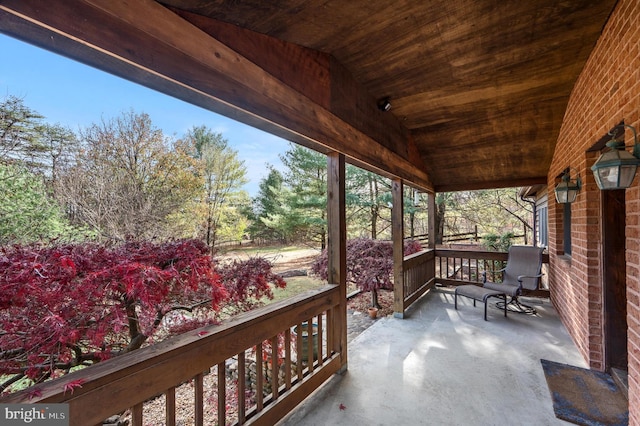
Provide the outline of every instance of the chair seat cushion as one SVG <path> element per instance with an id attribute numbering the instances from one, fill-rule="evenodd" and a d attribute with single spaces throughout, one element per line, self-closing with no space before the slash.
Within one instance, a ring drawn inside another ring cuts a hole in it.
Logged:
<path id="1" fill-rule="evenodd" d="M 462 285 L 456 287 L 455 291 L 454 302 L 455 309 L 458 310 L 458 305 L 457 301 L 458 295 L 464 296 L 474 300 L 473 305 L 476 306 L 476 300 L 484 302 L 484 320 L 487 321 L 487 312 L 488 298 L 492 297 L 501 298 L 503 299 L 504 316 L 507 317 L 507 309 L 506 296 L 503 292 L 489 289 L 474 285 Z"/>
<path id="2" fill-rule="evenodd" d="M 482 301 L 486 303 L 486 299 L 490 297 L 500 295 L 504 293 L 500 291 L 497 291 L 474 285 L 463 285 L 456 287 L 455 292 L 458 295 L 466 296 L 466 297 L 477 300 Z"/>
<path id="3" fill-rule="evenodd" d="M 500 283 L 489 282 L 485 282 L 482 287 L 489 289 L 498 291 L 510 296 L 518 296 L 518 286 L 508 284 Z"/>

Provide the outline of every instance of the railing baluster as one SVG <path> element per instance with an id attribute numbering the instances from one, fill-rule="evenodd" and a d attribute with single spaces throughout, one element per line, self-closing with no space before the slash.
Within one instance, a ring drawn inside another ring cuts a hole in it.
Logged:
<path id="1" fill-rule="evenodd" d="M 291 329 L 287 328 L 284 332 L 285 358 L 284 362 L 285 370 L 285 387 L 288 391 L 292 386 L 291 379 L 292 381 L 291 372 Z"/>
<path id="2" fill-rule="evenodd" d="M 312 373 L 314 369 L 314 364 L 313 341 L 314 341 L 313 334 L 313 316 L 307 322 L 307 364 L 309 372 Z"/>
<path id="3" fill-rule="evenodd" d="M 450 275 L 449 270 L 449 265 L 450 259 L 448 256 L 446 259 L 446 278 L 449 278 Z"/>
<path id="4" fill-rule="evenodd" d="M 243 351 L 238 354 L 238 369 L 237 384 L 238 416 L 238 424 L 240 425 L 244 424 L 246 417 L 246 366 L 245 351 Z"/>
<path id="5" fill-rule="evenodd" d="M 479 270 L 478 259 L 475 259 L 475 281 L 477 282 L 481 281 L 479 279 Z"/>
<path id="6" fill-rule="evenodd" d="M 303 378 L 302 356 L 303 348 L 302 349 L 303 342 L 302 335 L 303 331 L 302 327 L 302 323 L 298 323 L 296 327 L 297 332 L 296 335 L 296 361 L 298 381 L 301 381 Z"/>
<path id="7" fill-rule="evenodd" d="M 326 311 L 327 331 L 327 355 L 331 355 L 336 351 L 334 347 L 333 336 L 334 336 L 333 319 L 333 314 L 332 310 Z"/>
<path id="8" fill-rule="evenodd" d="M 203 387 L 204 381 L 204 377 L 203 373 L 199 373 L 194 377 L 195 409 L 195 422 L 196 426 L 202 426 L 204 423 L 204 416 L 203 412 L 204 402 Z"/>
<path id="9" fill-rule="evenodd" d="M 257 411 L 259 412 L 263 410 L 264 375 L 263 370 L 263 343 L 256 344 L 256 395 L 255 393 Z"/>
<path id="10" fill-rule="evenodd" d="M 175 426 L 176 422 L 176 413 L 175 400 L 176 402 L 175 395 L 175 387 L 170 387 L 165 393 L 165 421 L 167 426 Z"/>
<path id="11" fill-rule="evenodd" d="M 320 313 L 317 318 L 318 318 L 317 340 L 318 354 L 318 366 L 322 366 L 324 362 L 323 357 L 323 318 L 322 313 Z"/>
<path id="12" fill-rule="evenodd" d="M 470 258 L 466 258 L 465 260 L 467 268 L 467 272 L 466 279 L 468 281 L 470 281 L 471 277 L 471 260 Z"/>
<path id="13" fill-rule="evenodd" d="M 135 426 L 142 426 L 143 424 L 143 405 L 144 404 L 141 403 L 134 405 L 131 410 L 132 412 L 132 425 Z"/>
<path id="14" fill-rule="evenodd" d="M 226 362 L 224 361 L 217 365 L 217 379 L 218 401 L 218 426 L 225 426 L 226 424 Z"/>
<path id="15" fill-rule="evenodd" d="M 279 382 L 278 378 L 279 374 L 279 368 L 278 339 L 277 335 L 271 338 L 271 355 L 270 353 L 271 361 L 271 378 L 270 382 L 271 386 L 273 401 L 277 400 L 278 396 L 278 392 Z"/>

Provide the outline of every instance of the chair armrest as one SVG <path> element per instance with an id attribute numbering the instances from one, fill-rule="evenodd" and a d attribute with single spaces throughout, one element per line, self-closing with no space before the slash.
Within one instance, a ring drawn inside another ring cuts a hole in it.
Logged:
<path id="1" fill-rule="evenodd" d="M 522 290 L 522 283 L 524 278 L 541 278 L 544 274 L 541 273 L 541 274 L 531 276 L 529 275 L 519 275 L 517 278 L 519 290 Z"/>
<path id="2" fill-rule="evenodd" d="M 517 280 L 521 282 L 524 278 L 540 278 L 545 274 L 540 274 L 531 276 L 527 275 L 519 275 L 517 278 Z"/>

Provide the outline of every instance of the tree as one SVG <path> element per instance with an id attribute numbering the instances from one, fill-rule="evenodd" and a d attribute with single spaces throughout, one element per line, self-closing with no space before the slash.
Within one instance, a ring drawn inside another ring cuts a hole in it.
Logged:
<path id="1" fill-rule="evenodd" d="M 178 145 L 173 145 L 153 124 L 147 114 L 129 111 L 114 119 L 95 124 L 81 132 L 81 149 L 77 155 L 75 164 L 60 173 L 59 181 L 61 190 L 59 194 L 73 220 L 90 227 L 105 237 L 123 240 L 130 237 L 139 238 L 168 237 L 172 235 L 172 224 L 169 220 L 188 203 L 199 196 L 203 181 L 198 176 L 195 161 Z"/>
<path id="2" fill-rule="evenodd" d="M 346 201 L 348 213 L 348 220 L 351 230 L 351 234 L 359 236 L 365 235 L 374 239 L 379 238 L 381 233 L 389 229 L 390 222 L 389 207 L 391 200 L 390 183 L 388 179 L 374 173 L 349 165 L 346 171 Z M 386 237 L 390 236 L 388 231 Z M 383 211 L 388 213 L 383 215 Z"/>
<path id="3" fill-rule="evenodd" d="M 268 175 L 260 181 L 258 194 L 253 198 L 253 207 L 247 214 L 250 218 L 252 222 L 249 227 L 249 231 L 254 238 L 260 238 L 272 241 L 286 241 L 287 233 L 285 229 L 281 229 L 278 225 L 281 221 L 273 219 L 280 217 L 283 212 L 283 205 L 284 177 L 278 170 L 270 166 Z"/>
<path id="4" fill-rule="evenodd" d="M 71 166 L 75 155 L 78 151 L 78 142 L 76 136 L 70 129 L 57 125 L 43 124 L 40 128 L 40 137 L 42 145 L 46 148 L 47 160 L 49 170 L 47 174 L 50 186 L 54 195 L 58 193 L 58 177 L 61 171 Z"/>
<path id="5" fill-rule="evenodd" d="M 44 240 L 56 240 L 69 241 L 89 237 L 90 233 L 86 230 L 71 226 L 55 201 L 47 192 L 42 178 L 17 165 L 0 165 L 0 192 L 3 196 L 0 200 L 0 245 L 20 243 L 29 243 Z"/>
<path id="6" fill-rule="evenodd" d="M 215 133 L 203 125 L 191 129 L 187 136 L 188 143 L 193 147 L 192 155 L 200 161 L 200 169 L 204 182 L 204 196 L 201 201 L 206 205 L 205 211 L 204 240 L 213 252 L 215 244 L 223 226 L 229 227 L 243 223 L 237 220 L 224 220 L 248 203 L 248 196 L 241 189 L 246 182 L 246 168 L 243 161 L 239 160 L 237 151 L 230 148 L 226 139 L 219 133 Z M 227 228 L 226 233 L 243 234 L 244 228 L 233 231 Z"/>
<path id="7" fill-rule="evenodd" d="M 317 243 L 324 249 L 326 245 L 327 162 L 326 156 L 301 146 L 291 145 L 290 149 L 280 158 L 287 169 L 284 179 L 290 190 L 284 201 L 287 205 L 280 218 L 292 234 L 305 241 L 313 241 Z"/>
<path id="8" fill-rule="evenodd" d="M 5 164 L 19 162 L 24 165 L 31 167 L 41 163 L 43 153 L 46 152 L 46 148 L 41 142 L 39 136 L 41 132 L 40 126 L 43 117 L 36 112 L 25 106 L 23 100 L 15 96 L 7 96 L 0 104 L 0 158 Z"/>
<path id="9" fill-rule="evenodd" d="M 524 235 L 526 241 L 527 234 L 533 229 L 530 223 L 532 216 L 532 210 L 530 205 L 519 198 L 519 188 L 504 188 L 500 189 L 469 191 L 463 191 L 445 194 L 447 207 L 446 228 L 450 233 L 468 232 L 470 228 L 477 226 L 482 234 L 504 235 L 509 233 L 514 236 L 517 234 Z"/>
<path id="10" fill-rule="evenodd" d="M 219 267 L 212 260 L 205 244 L 197 240 L 182 240 L 164 243 L 130 241 L 114 246 L 88 244 L 41 246 L 12 246 L 0 248 L 0 328 L 0 376 L 11 376 L 0 387 L 3 391 L 12 383 L 25 377 L 37 382 L 69 372 L 74 367 L 85 366 L 138 349 L 144 344 L 178 332 L 184 332 L 216 321 L 221 307 L 229 306 L 238 311 L 253 306 L 265 297 L 272 297 L 270 284 L 283 288 L 285 282 L 271 271 L 271 264 L 258 258 Z M 170 313 L 193 311 L 205 305 L 209 307 L 206 315 L 175 316 L 169 324 L 163 321 Z"/>
<path id="11" fill-rule="evenodd" d="M 347 281 L 353 284 L 362 291 L 370 291 L 372 296 L 371 303 L 372 307 L 380 308 L 377 295 L 377 291 L 381 289 L 393 290 L 393 242 L 386 240 L 375 240 L 367 238 L 355 238 L 347 241 L 346 251 L 347 261 Z M 328 256 L 325 249 L 312 264 L 311 271 L 324 280 L 328 280 Z M 419 252 L 423 248 L 417 241 L 407 241 L 404 245 L 404 254 L 407 255 Z"/>
<path id="12" fill-rule="evenodd" d="M 250 310 L 262 305 L 264 298 L 271 299 L 274 297 L 270 283 L 277 288 L 284 288 L 287 284 L 279 275 L 275 274 L 271 270 L 271 263 L 262 257 L 252 257 L 244 261 L 234 260 L 218 266 L 217 270 L 227 294 L 224 307 L 225 313 L 232 315 L 236 313 Z"/>

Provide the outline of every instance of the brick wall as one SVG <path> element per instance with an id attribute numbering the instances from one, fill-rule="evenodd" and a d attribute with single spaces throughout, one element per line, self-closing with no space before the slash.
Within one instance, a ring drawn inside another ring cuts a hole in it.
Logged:
<path id="1" fill-rule="evenodd" d="M 590 169 L 598 154 L 585 151 L 622 120 L 640 130 L 640 0 L 620 0 L 606 25 L 598 42 L 575 85 L 565 115 L 548 177 L 548 189 L 551 194 L 562 170 L 569 166 L 578 170 L 584 184 L 576 202 L 572 206 L 572 255 L 563 256 L 563 207 L 549 197 L 550 288 L 552 300 L 569 332 L 592 369 L 604 370 L 601 246 L 600 194 Z M 626 191 L 626 247 L 627 305 L 629 369 L 630 425 L 640 425 L 640 178 L 636 177 L 633 186 Z M 627 143 L 631 143 L 631 132 L 626 131 Z"/>

